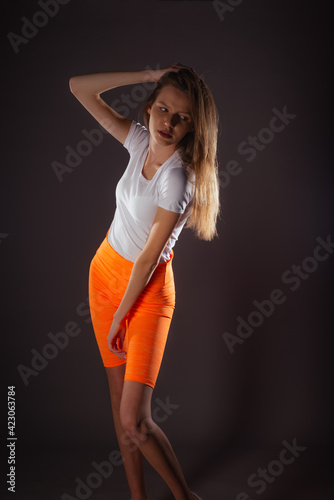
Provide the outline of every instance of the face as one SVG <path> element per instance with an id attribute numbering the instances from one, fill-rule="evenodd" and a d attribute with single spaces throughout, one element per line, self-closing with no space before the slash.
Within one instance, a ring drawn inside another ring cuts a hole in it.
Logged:
<path id="1" fill-rule="evenodd" d="M 149 125 L 149 130 L 152 137 L 158 144 L 169 146 L 176 146 L 188 132 L 194 130 L 192 116 L 192 111 L 189 97 L 185 93 L 171 85 L 163 87 L 155 101 L 147 110 L 150 116 Z M 164 132 L 169 135 L 163 135 Z"/>

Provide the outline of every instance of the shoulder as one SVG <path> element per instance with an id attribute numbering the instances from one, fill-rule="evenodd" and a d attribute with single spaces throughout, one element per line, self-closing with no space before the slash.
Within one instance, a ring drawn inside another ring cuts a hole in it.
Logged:
<path id="1" fill-rule="evenodd" d="M 170 184 L 174 186 L 179 186 L 186 190 L 191 191 L 195 183 L 195 175 L 193 171 L 183 162 L 180 154 L 177 150 L 174 160 L 163 173 L 161 177 L 162 182 Z"/>
<path id="2" fill-rule="evenodd" d="M 130 128 L 127 136 L 123 145 L 129 152 L 131 154 L 134 149 L 140 145 L 145 146 L 149 143 L 150 134 L 146 127 L 140 123 L 132 120 Z"/>
<path id="3" fill-rule="evenodd" d="M 191 171 L 186 167 L 182 161 L 174 161 L 162 174 L 160 180 L 160 192 L 161 196 L 165 196 L 172 199 L 185 200 L 190 201 L 194 195 L 195 185 L 194 178 Z"/>

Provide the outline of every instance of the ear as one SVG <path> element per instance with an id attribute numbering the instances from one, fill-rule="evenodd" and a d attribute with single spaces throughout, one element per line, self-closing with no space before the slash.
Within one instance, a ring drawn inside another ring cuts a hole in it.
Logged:
<path id="1" fill-rule="evenodd" d="M 151 106 L 149 106 L 146 111 L 147 111 L 148 114 L 152 113 L 151 112 Z"/>

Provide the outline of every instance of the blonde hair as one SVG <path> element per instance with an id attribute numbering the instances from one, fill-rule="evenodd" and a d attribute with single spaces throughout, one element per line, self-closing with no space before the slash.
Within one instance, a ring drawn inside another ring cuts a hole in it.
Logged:
<path id="1" fill-rule="evenodd" d="M 157 83 L 156 87 L 146 101 L 141 111 L 146 128 L 149 129 L 149 114 L 146 109 L 154 103 L 163 87 L 171 85 L 186 93 L 189 97 L 192 109 L 192 119 L 194 126 L 194 131 L 188 132 L 180 142 L 178 146 L 183 161 L 187 168 L 195 174 L 195 188 L 191 211 L 186 227 L 192 228 L 195 232 L 196 236 L 204 240 L 211 240 L 218 235 L 216 226 L 218 217 L 220 213 L 219 188 L 217 153 L 218 121 L 218 114 L 212 93 L 206 84 L 195 72 L 192 68 L 184 67 L 177 72 L 173 71 L 164 73 Z"/>

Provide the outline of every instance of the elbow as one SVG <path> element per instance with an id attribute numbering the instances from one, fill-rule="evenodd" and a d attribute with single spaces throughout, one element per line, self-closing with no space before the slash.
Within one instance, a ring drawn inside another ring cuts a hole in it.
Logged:
<path id="1" fill-rule="evenodd" d="M 69 80 L 69 86 L 70 90 L 74 95 L 75 89 L 75 77 L 71 77 Z"/>
<path id="2" fill-rule="evenodd" d="M 145 273 L 148 277 L 151 277 L 155 270 L 158 264 L 158 262 L 148 261 L 143 265 L 143 269 Z"/>
<path id="3" fill-rule="evenodd" d="M 136 266 L 140 271 L 142 274 L 148 277 L 152 275 L 156 268 L 159 263 L 159 260 L 157 261 L 150 259 L 145 258 L 147 257 L 139 256 L 136 261 Z"/>
<path id="4" fill-rule="evenodd" d="M 153 262 L 155 263 L 151 263 L 150 267 L 149 270 L 150 268 L 150 273 L 153 274 L 159 263 L 160 262 Z"/>
<path id="5" fill-rule="evenodd" d="M 69 87 L 72 93 L 75 94 L 80 90 L 81 84 L 80 75 L 78 76 L 72 76 L 69 80 Z"/>

